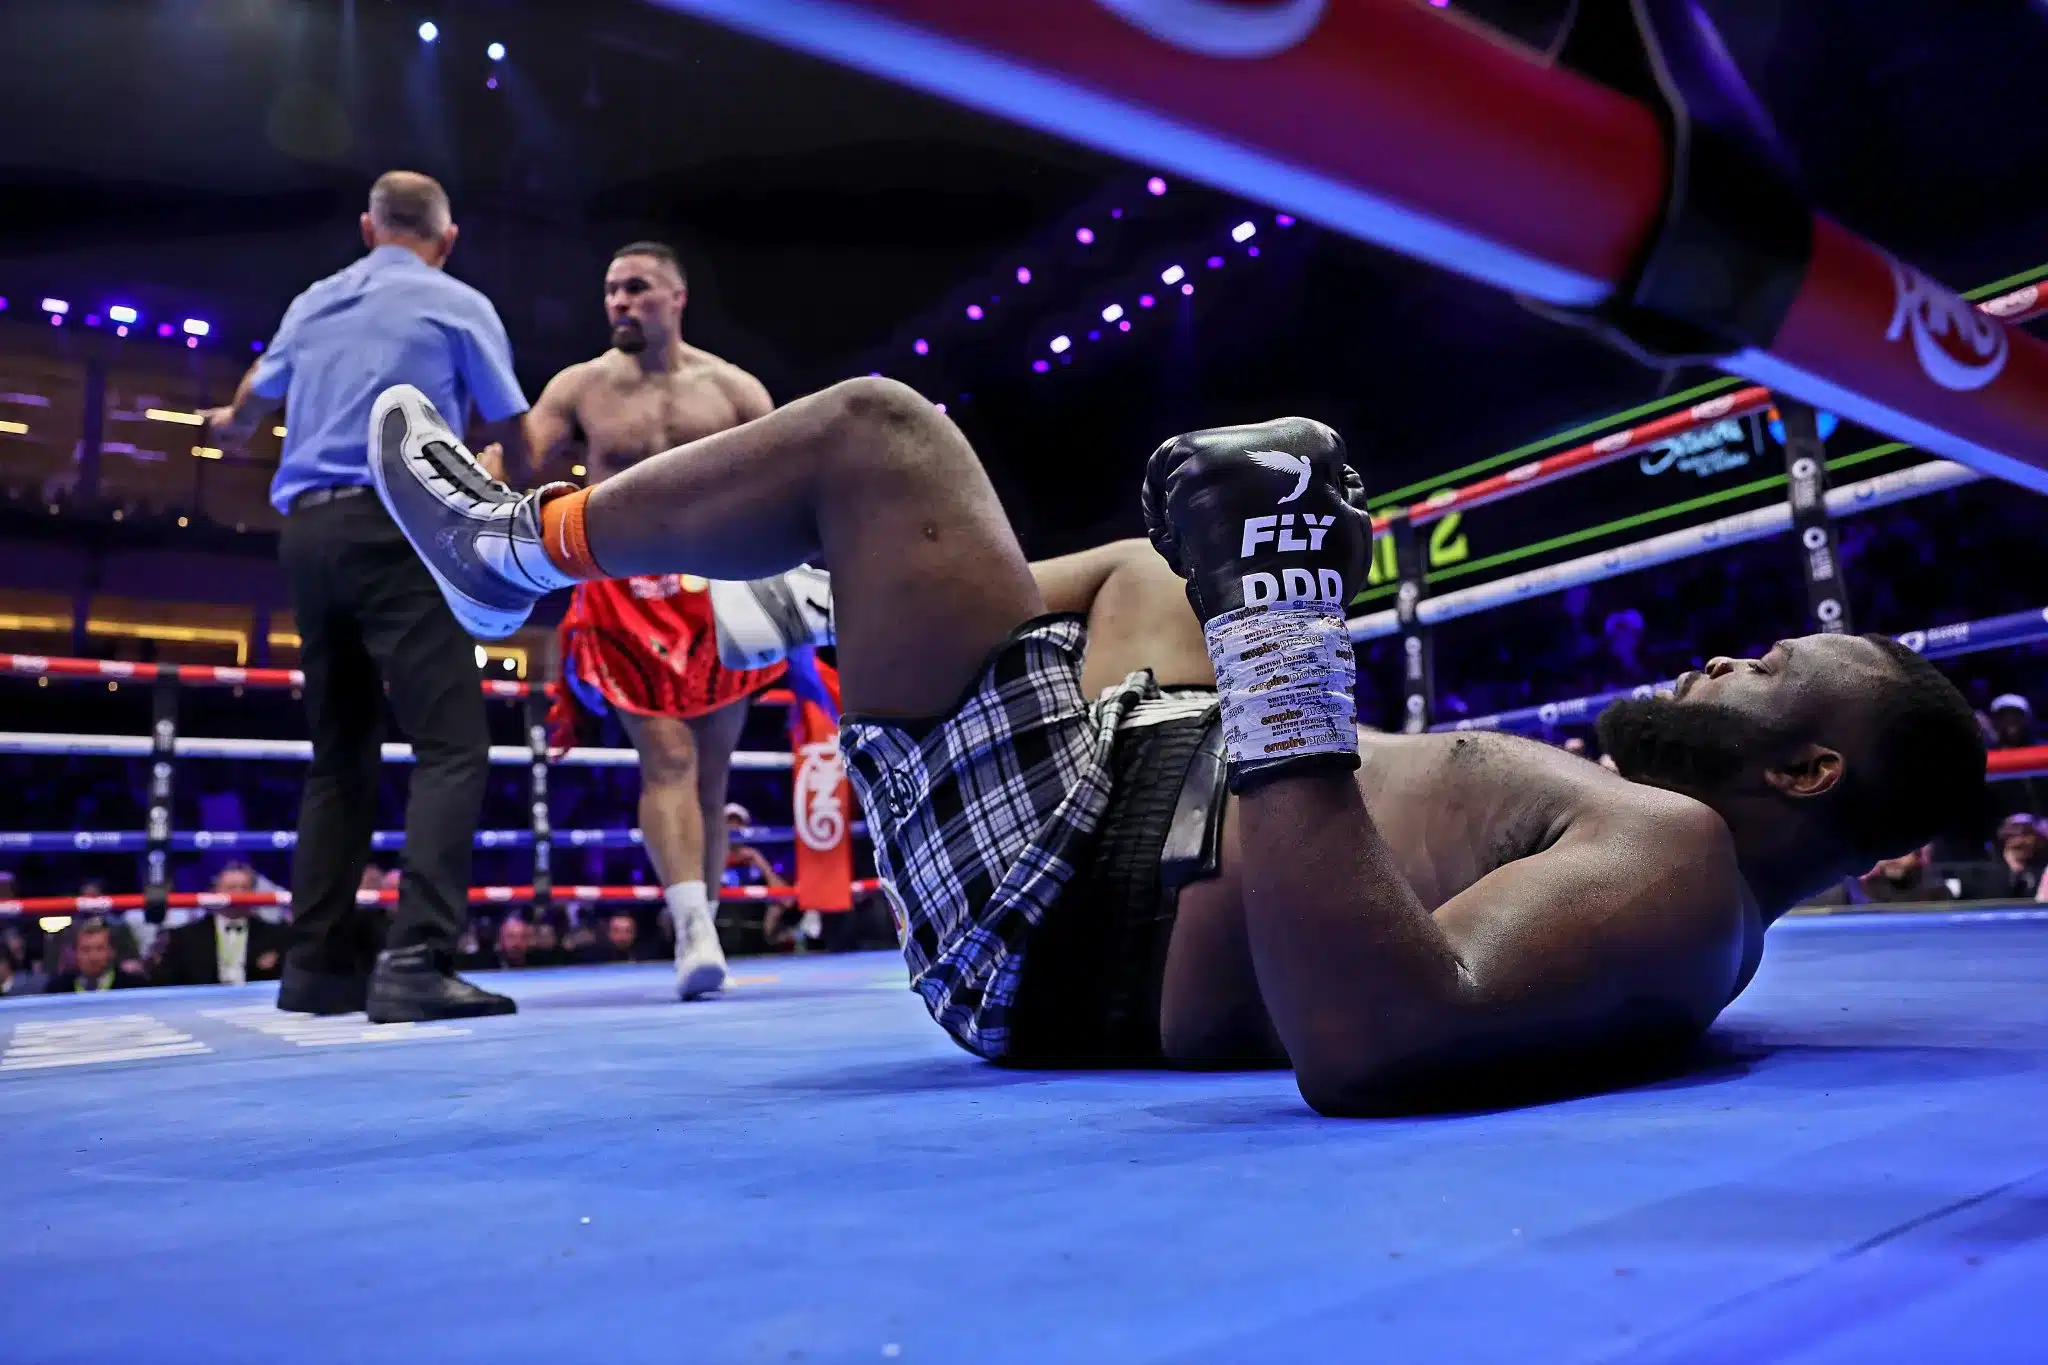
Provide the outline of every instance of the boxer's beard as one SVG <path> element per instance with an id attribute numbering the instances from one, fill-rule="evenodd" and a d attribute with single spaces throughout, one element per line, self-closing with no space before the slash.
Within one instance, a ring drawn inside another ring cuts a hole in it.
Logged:
<path id="1" fill-rule="evenodd" d="M 641 324 L 635 319 L 629 317 L 620 320 L 613 325 L 611 335 L 613 347 L 628 355 L 637 355 L 646 349 L 647 339 Z"/>
<path id="2" fill-rule="evenodd" d="M 1619 700 L 1603 710 L 1595 726 L 1604 752 L 1612 758 L 1623 776 L 1657 786 L 1694 791 L 1719 786 L 1734 778 L 1761 753 L 1770 752 L 1783 738 L 1767 724 L 1731 707 L 1711 702 L 1682 703 L 1665 698 Z"/>

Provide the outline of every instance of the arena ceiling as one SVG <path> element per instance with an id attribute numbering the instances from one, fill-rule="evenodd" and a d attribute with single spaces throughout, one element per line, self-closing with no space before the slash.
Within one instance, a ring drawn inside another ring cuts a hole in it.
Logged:
<path id="1" fill-rule="evenodd" d="M 448 180 L 468 235 L 456 268 L 498 299 L 529 386 L 603 344 L 594 281 L 611 246 L 639 234 L 675 239 L 694 265 L 693 336 L 758 370 L 781 396 L 856 370 L 886 368 L 955 403 L 1037 548 L 1056 549 L 1130 525 L 1130 472 L 1157 438 L 1189 425 L 1299 409 L 1348 431 L 1382 486 L 1470 460 L 1673 384 L 1472 286 L 1350 242 L 1306 229 L 1253 267 L 1220 272 L 1179 324 L 1036 377 L 1025 358 L 1062 313 L 1088 307 L 1161 252 L 1195 248 L 1240 208 L 1188 185 L 1142 207 L 1085 262 L 1071 248 L 1074 227 L 1137 195 L 1151 168 L 1128 166 L 632 0 L 17 0 L 0 8 L 0 45 L 17 56 L 0 91 L 0 188 L 16 208 L 0 221 L 0 291 L 135 289 L 212 311 L 235 336 L 263 336 L 292 292 L 353 254 L 353 217 L 369 177 L 391 165 L 416 165 Z M 2048 260 L 2048 123 L 2036 109 L 2048 55 L 2048 6 L 2019 0 L 1705 0 L 1826 210 L 1959 287 L 1973 286 Z M 1055 265 L 1034 303 L 924 365 L 907 348 L 1028 259 Z M 1463 6 L 1528 42 L 1544 42 L 1563 0 L 1475 0 Z"/>

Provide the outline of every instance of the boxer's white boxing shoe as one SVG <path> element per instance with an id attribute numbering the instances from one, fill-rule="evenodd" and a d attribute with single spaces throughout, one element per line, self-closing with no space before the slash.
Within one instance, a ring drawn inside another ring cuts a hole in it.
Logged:
<path id="1" fill-rule="evenodd" d="M 681 915 L 676 925 L 677 947 L 675 959 L 678 997 L 686 1002 L 723 989 L 727 980 L 727 963 L 710 910 L 700 909 Z"/>
<path id="2" fill-rule="evenodd" d="M 831 645 L 834 641 L 830 574 L 826 571 L 801 565 L 780 575 L 744 582 L 712 581 L 709 586 L 721 663 L 734 670 L 760 669 L 785 659 L 796 647 Z"/>
<path id="3" fill-rule="evenodd" d="M 370 472 L 380 499 L 434 577 L 459 622 L 474 636 L 493 640 L 509 636 L 523 625 L 539 597 L 579 581 L 556 567 L 543 548 L 540 507 L 548 497 L 575 489 L 566 483 L 549 484 L 522 495 L 489 477 L 422 391 L 410 385 L 396 385 L 381 392 L 373 408 L 369 431 Z"/>

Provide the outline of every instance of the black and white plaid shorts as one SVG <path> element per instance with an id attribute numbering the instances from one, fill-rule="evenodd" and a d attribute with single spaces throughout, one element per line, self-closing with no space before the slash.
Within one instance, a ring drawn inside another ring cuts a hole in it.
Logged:
<path id="1" fill-rule="evenodd" d="M 1012 1045 L 1013 1013 L 1027 942 L 1074 874 L 1110 803 L 1113 744 L 1121 722 L 1142 700 L 1160 695 L 1149 672 L 1136 673 L 1092 702 L 1080 690 L 1086 623 L 1079 616 L 1055 615 L 1027 621 L 993 652 L 969 692 L 944 716 L 908 721 L 843 718 L 839 743 L 873 838 L 877 869 L 898 920 L 913 986 L 939 1024 L 963 1047 L 984 1058 L 1001 1059 Z"/>

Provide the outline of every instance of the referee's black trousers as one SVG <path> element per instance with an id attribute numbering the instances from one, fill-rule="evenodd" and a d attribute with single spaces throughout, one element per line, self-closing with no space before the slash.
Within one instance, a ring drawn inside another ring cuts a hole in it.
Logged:
<path id="1" fill-rule="evenodd" d="M 324 493 L 300 499 L 286 520 L 280 552 L 294 598 L 313 756 L 305 777 L 293 873 L 294 963 L 305 970 L 335 974 L 361 973 L 378 947 L 431 946 L 448 967 L 466 919 L 474 836 L 487 783 L 489 736 L 474 641 L 457 622 L 430 575 L 372 491 L 324 500 Z M 388 695 L 394 717 L 414 747 L 399 898 L 385 942 L 376 942 L 372 927 L 382 918 L 358 916 L 355 899 L 376 828 L 381 770 L 382 698 Z"/>

